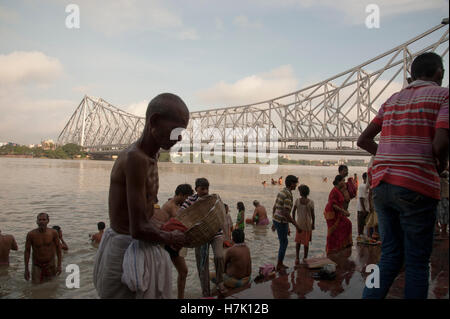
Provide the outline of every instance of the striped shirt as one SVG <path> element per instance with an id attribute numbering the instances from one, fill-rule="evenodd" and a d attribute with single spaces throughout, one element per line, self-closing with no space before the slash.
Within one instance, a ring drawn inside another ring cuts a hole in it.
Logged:
<path id="1" fill-rule="evenodd" d="M 189 207 L 196 202 L 199 198 L 198 194 L 194 194 L 194 195 L 188 197 L 181 206 L 180 209 L 181 210 L 187 209 Z M 213 239 L 218 237 L 223 236 L 223 231 L 221 228 L 215 235 Z"/>
<path id="2" fill-rule="evenodd" d="M 275 212 L 273 218 L 276 221 L 282 223 L 287 223 L 287 221 L 282 212 L 285 211 L 291 212 L 293 205 L 293 196 L 291 190 L 289 190 L 286 186 L 283 190 L 278 193 L 275 203 Z"/>
<path id="3" fill-rule="evenodd" d="M 449 129 L 448 112 L 449 89 L 440 87 L 434 82 L 416 80 L 400 92 L 394 94 L 382 105 L 377 115 L 372 122 L 382 127 L 379 144 L 372 168 L 372 188 L 376 187 L 381 181 L 406 188 L 432 198 L 440 199 L 440 183 L 432 150 L 432 142 L 437 128 Z"/>

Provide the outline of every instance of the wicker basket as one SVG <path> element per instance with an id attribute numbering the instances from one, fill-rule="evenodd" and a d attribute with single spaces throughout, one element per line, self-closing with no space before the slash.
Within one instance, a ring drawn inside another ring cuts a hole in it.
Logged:
<path id="1" fill-rule="evenodd" d="M 219 230 L 223 228 L 225 213 L 225 208 L 223 203 L 217 194 L 212 194 L 201 198 L 189 207 L 181 212 L 176 218 L 178 220 L 189 229 L 185 232 L 189 244 L 185 247 L 197 247 L 210 241 Z"/>

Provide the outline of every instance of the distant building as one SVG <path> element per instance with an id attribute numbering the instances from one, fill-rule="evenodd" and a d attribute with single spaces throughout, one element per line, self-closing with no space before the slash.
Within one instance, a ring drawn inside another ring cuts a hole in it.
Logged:
<path id="1" fill-rule="evenodd" d="M 30 148 L 34 148 L 35 146 L 35 144 L 29 144 L 28 147 Z"/>
<path id="2" fill-rule="evenodd" d="M 43 149 L 46 150 L 54 150 L 56 149 L 56 145 L 52 139 L 47 139 L 49 140 L 45 140 L 41 142 L 42 146 Z"/>

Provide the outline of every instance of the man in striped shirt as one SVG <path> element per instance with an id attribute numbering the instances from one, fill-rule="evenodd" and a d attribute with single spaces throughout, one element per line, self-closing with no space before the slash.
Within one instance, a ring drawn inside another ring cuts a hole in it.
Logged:
<path id="1" fill-rule="evenodd" d="M 412 82 L 401 91 L 391 96 L 381 107 L 378 114 L 358 139 L 358 146 L 375 155 L 373 166 L 371 187 L 373 191 L 375 209 L 377 213 L 382 244 L 382 252 L 379 264 L 380 274 L 380 288 L 365 288 L 362 298 L 384 298 L 404 263 L 405 267 L 405 298 L 427 298 L 428 291 L 429 261 L 431 255 L 437 203 L 440 197 L 439 175 L 444 169 L 448 160 L 448 110 L 449 90 L 441 87 L 444 71 L 441 57 L 435 53 L 429 52 L 418 56 L 411 65 Z M 373 139 L 381 131 L 380 141 L 377 145 Z"/>
<path id="2" fill-rule="evenodd" d="M 198 273 L 200 280 L 203 297 L 208 297 L 211 295 L 210 290 L 209 261 L 209 247 L 211 244 L 214 254 L 214 261 L 216 273 L 217 286 L 220 293 L 225 293 L 226 289 L 223 283 L 224 264 L 223 241 L 223 231 L 221 228 L 210 242 L 195 248 L 195 254 Z M 189 196 L 181 206 L 180 210 L 186 209 L 202 197 L 203 197 L 209 194 L 209 181 L 205 178 L 198 178 L 195 182 L 195 188 L 196 194 Z"/>
<path id="3" fill-rule="evenodd" d="M 288 244 L 288 236 L 290 232 L 289 227 L 289 221 L 301 232 L 301 230 L 290 214 L 293 206 L 293 197 L 292 190 L 295 190 L 298 183 L 298 178 L 292 175 L 288 175 L 285 180 L 286 187 L 278 193 L 273 209 L 273 222 L 272 231 L 277 231 L 279 241 L 278 260 L 276 267 L 277 271 L 283 271 L 288 267 L 283 264 L 283 262 Z"/>

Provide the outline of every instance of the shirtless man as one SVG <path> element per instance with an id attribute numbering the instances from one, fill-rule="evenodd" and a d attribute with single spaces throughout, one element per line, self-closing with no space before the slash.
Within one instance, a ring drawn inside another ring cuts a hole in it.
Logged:
<path id="1" fill-rule="evenodd" d="M 109 196 L 109 208 L 110 228 L 105 230 L 94 264 L 94 277 L 93 281 L 100 298 L 136 298 L 136 292 L 131 291 L 128 286 L 121 282 L 123 271 L 122 265 L 125 253 L 134 239 L 152 244 L 167 244 L 179 248 L 186 244 L 186 236 L 180 231 L 167 232 L 161 230 L 149 220 L 153 215 L 154 206 L 158 201 L 157 196 L 159 185 L 157 162 L 160 148 L 168 150 L 181 140 L 181 131 L 187 127 L 189 119 L 189 111 L 185 104 L 177 95 L 165 93 L 157 96 L 149 103 L 146 114 L 146 122 L 142 135 L 137 141 L 121 152 L 115 162 L 111 172 Z M 168 254 L 166 258 L 170 261 Z"/>
<path id="2" fill-rule="evenodd" d="M 256 199 L 255 201 L 254 199 L 253 204 L 255 207 L 254 213 L 252 217 L 253 222 L 257 224 L 255 225 L 267 225 L 269 224 L 269 220 L 267 216 L 267 213 L 265 207 L 260 204 Z"/>
<path id="3" fill-rule="evenodd" d="M 12 235 L 4 234 L 6 235 L 1 234 L 1 230 L 0 232 L 0 266 L 9 266 L 9 256 L 10 250 L 13 250 L 17 251 L 18 247 L 14 237 Z"/>
<path id="4" fill-rule="evenodd" d="M 163 222 L 163 223 L 167 222 L 170 218 L 175 217 L 177 212 L 186 199 L 194 193 L 191 185 L 187 184 L 181 184 L 176 188 L 175 192 L 175 196 L 167 201 L 162 207 L 155 218 Z M 179 251 L 174 250 L 168 245 L 166 245 L 165 248 L 169 253 L 171 259 L 178 273 L 177 285 L 178 289 L 178 299 L 184 299 L 184 295 L 186 280 L 188 273 L 188 269 L 185 261 L 186 247 Z"/>
<path id="5" fill-rule="evenodd" d="M 232 233 L 233 240 L 235 244 L 227 250 L 225 258 L 225 268 L 224 283 L 226 287 L 232 288 L 237 287 L 236 282 L 243 280 L 248 282 L 251 274 L 251 257 L 249 248 L 245 245 L 245 233 L 240 229 L 235 229 Z"/>
<path id="6" fill-rule="evenodd" d="M 62 250 L 66 251 L 68 250 L 68 246 L 65 242 L 63 238 L 63 234 L 62 233 L 61 227 L 57 225 L 51 227 L 57 231 L 59 238 L 61 242 L 61 246 Z"/>
<path id="7" fill-rule="evenodd" d="M 91 242 L 95 245 L 99 245 L 101 241 L 105 227 L 105 223 L 103 222 L 98 222 L 97 227 L 99 232 L 90 236 L 91 238 Z"/>
<path id="8" fill-rule="evenodd" d="M 37 217 L 37 223 L 38 227 L 27 234 L 25 248 L 25 272 L 24 276 L 27 281 L 30 279 L 29 263 L 31 250 L 32 247 L 32 283 L 41 283 L 61 273 L 61 246 L 59 237 L 57 231 L 47 227 L 49 221 L 49 217 L 47 213 L 40 213 Z M 55 254 L 57 257 L 57 265 L 55 265 Z"/>

